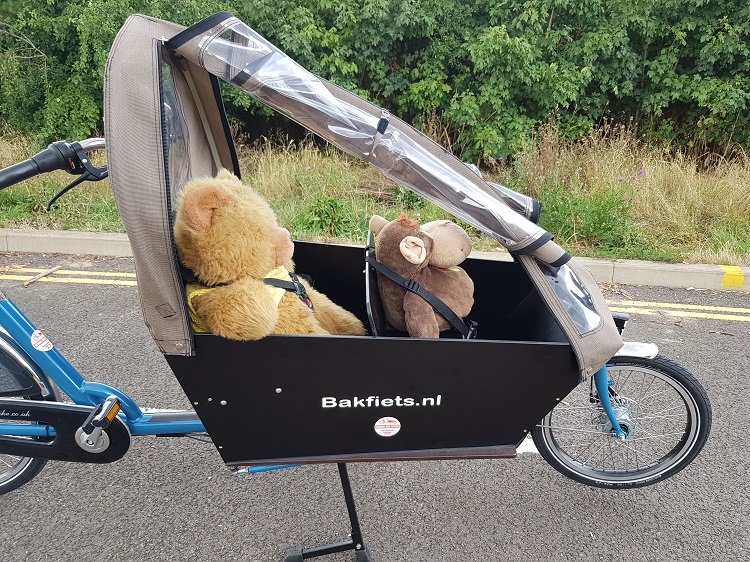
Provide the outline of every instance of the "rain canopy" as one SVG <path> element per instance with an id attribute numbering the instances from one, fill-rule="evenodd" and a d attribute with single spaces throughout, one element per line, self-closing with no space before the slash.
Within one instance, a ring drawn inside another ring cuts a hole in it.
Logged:
<path id="1" fill-rule="evenodd" d="M 531 253 L 548 264 L 561 265 L 571 257 L 552 240 L 552 235 L 514 211 L 498 193 L 448 151 L 397 117 L 352 93 L 310 73 L 244 23 L 227 13 L 219 13 L 206 19 L 169 40 L 167 45 L 179 55 L 198 64 L 210 73 L 232 84 L 348 153 L 369 162 L 390 178 L 429 200 L 459 218 L 494 237 L 512 253 Z"/>
<path id="2" fill-rule="evenodd" d="M 498 240 L 521 263 L 568 338 L 577 357 L 582 376 L 591 375 L 620 349 L 622 342 L 599 289 L 588 271 L 569 260 L 571 256 L 553 241 L 553 236 L 534 222 L 539 212 L 538 202 L 502 186 L 488 182 L 438 144 L 389 112 L 309 72 L 229 12 L 216 13 L 188 28 L 144 16 L 131 16 L 116 37 L 105 72 L 105 123 L 111 184 L 135 254 L 137 270 L 155 283 L 139 289 L 144 315 L 156 342 L 164 353 L 190 355 L 194 351 L 180 283 L 166 284 L 156 282 L 163 275 L 176 278 L 178 267 L 170 231 L 173 198 L 190 178 L 227 168 L 239 175 L 237 161 L 215 78 L 223 79 L 346 152 L 372 164 L 390 178 Z M 155 160 L 142 169 L 133 166 L 146 153 Z"/>

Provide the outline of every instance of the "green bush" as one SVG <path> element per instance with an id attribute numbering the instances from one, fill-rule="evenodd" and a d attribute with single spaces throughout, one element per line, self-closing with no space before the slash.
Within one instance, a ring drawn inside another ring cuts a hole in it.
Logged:
<path id="1" fill-rule="evenodd" d="M 352 229 L 353 220 L 346 205 L 341 200 L 323 193 L 316 196 L 312 202 L 299 216 L 294 223 L 294 227 L 306 232 L 310 232 L 329 238 L 347 235 Z"/>
<path id="2" fill-rule="evenodd" d="M 632 193 L 627 183 L 601 186 L 583 184 L 574 180 L 567 185 L 549 180 L 539 188 L 539 196 L 543 203 L 543 211 L 540 218 L 540 226 L 553 233 L 562 245 L 582 248 L 621 248 L 627 246 L 633 229 L 632 210 Z"/>
<path id="3" fill-rule="evenodd" d="M 646 124 L 653 141 L 721 150 L 732 141 L 750 149 L 750 4 L 745 0 L 667 0 L 635 3 L 630 0 L 476 0 L 467 3 L 456 0 L 370 0 L 364 3 L 351 0 L 188 0 L 92 0 L 82 3 L 59 0 L 5 0 L 0 9 L 0 118 L 18 131 L 36 134 L 43 143 L 59 137 L 79 137 L 101 129 L 102 78 L 106 56 L 115 34 L 129 13 L 140 12 L 188 25 L 215 11 L 230 10 L 311 71 L 367 97 L 426 130 L 465 159 L 476 161 L 514 154 L 528 128 L 556 111 L 569 137 L 583 135 L 604 117 Z M 269 111 L 233 93 L 227 103 L 232 117 L 250 122 Z"/>

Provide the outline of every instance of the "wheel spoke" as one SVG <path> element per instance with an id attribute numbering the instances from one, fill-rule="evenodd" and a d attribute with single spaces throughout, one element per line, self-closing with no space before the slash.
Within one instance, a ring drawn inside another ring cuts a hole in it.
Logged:
<path id="1" fill-rule="evenodd" d="M 663 408 L 644 412 L 643 419 L 669 419 L 680 418 L 684 420 L 688 418 L 685 409 L 686 408 L 684 403 L 677 403 L 668 407 L 666 404 Z"/>
<path id="2" fill-rule="evenodd" d="M 562 431 L 574 433 L 579 433 L 599 435 L 604 434 L 603 430 L 599 429 L 600 430 L 592 429 L 587 429 L 579 427 L 563 427 L 555 425 L 551 425 L 539 424 L 538 427 L 547 428 L 553 428 L 557 431 Z"/>
<path id="3" fill-rule="evenodd" d="M 0 463 L 9 468 L 13 466 L 14 464 L 18 462 L 19 458 L 20 457 L 12 457 L 8 455 L 3 455 L 0 459 Z M 6 457 L 10 457 L 12 463 L 5 460 Z"/>
<path id="4" fill-rule="evenodd" d="M 631 442 L 637 441 L 660 440 L 666 443 L 667 442 L 666 437 L 676 437 L 681 438 L 687 433 L 684 431 L 680 432 L 661 434 L 656 434 L 644 436 L 634 437 L 627 440 Z"/>

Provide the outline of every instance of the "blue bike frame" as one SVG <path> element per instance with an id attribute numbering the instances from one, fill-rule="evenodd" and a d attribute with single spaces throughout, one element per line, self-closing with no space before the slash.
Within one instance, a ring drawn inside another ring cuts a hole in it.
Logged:
<path id="1" fill-rule="evenodd" d="M 113 394 L 119 399 L 121 406 L 119 417 L 126 425 L 132 435 L 181 435 L 206 432 L 203 424 L 194 412 L 186 410 L 156 410 L 144 412 L 131 397 L 118 389 L 102 383 L 87 381 L 65 358 L 55 347 L 49 345 L 33 347 L 32 340 L 38 338 L 41 334 L 31 322 L 4 293 L 0 292 L 0 325 L 10 338 L 0 333 L 1 337 L 19 350 L 29 359 L 31 364 L 39 367 L 36 375 L 53 381 L 75 403 L 80 405 L 97 406 Z M 35 424 L 1 424 L 0 430 L 4 435 L 47 436 L 54 435 L 53 428 Z"/>
<path id="2" fill-rule="evenodd" d="M 618 421 L 610 400 L 609 388 L 613 382 L 607 378 L 607 364 L 598 370 L 594 375 L 594 382 L 600 402 L 612 426 L 612 430 L 615 436 L 619 439 L 624 439 L 628 436 L 621 427 Z"/>

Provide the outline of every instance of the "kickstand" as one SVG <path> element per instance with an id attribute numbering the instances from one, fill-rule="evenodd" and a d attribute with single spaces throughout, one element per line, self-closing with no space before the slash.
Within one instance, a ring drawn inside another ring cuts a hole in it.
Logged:
<path id="1" fill-rule="evenodd" d="M 284 562 L 301 562 L 308 559 L 349 550 L 355 550 L 355 562 L 371 562 L 371 556 L 363 541 L 357 513 L 354 501 L 347 469 L 346 463 L 338 463 L 338 468 L 344 496 L 351 525 L 351 532 L 350 539 L 342 542 L 309 548 L 294 547 L 287 550 Z"/>

